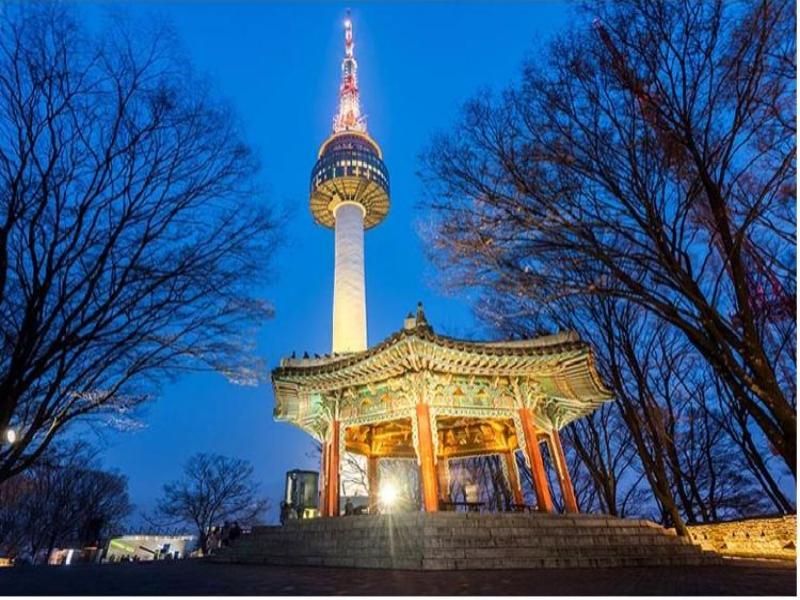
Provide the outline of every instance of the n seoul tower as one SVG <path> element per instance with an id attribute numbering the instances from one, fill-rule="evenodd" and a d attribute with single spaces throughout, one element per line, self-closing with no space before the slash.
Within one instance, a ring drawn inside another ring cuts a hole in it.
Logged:
<path id="1" fill-rule="evenodd" d="M 339 354 L 365 351 L 367 346 L 364 255 L 364 231 L 377 225 L 385 218 L 389 209 L 389 178 L 380 147 L 367 133 L 366 118 L 361 114 L 352 24 L 349 14 L 344 23 L 345 40 L 338 111 L 333 120 L 333 134 L 322 143 L 311 177 L 310 209 L 316 222 L 326 227 L 333 228 L 335 233 L 335 258 L 332 351 Z"/>

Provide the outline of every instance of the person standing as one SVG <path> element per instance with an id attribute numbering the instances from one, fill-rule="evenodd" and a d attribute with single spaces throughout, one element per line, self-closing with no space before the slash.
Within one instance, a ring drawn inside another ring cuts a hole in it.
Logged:
<path id="1" fill-rule="evenodd" d="M 220 543 L 220 533 L 218 527 L 214 527 L 208 537 L 207 542 L 206 541 L 209 555 L 214 553 L 219 547 Z"/>
<path id="2" fill-rule="evenodd" d="M 234 521 L 229 536 L 229 541 L 232 545 L 242 534 L 242 530 L 237 521 Z"/>
<path id="3" fill-rule="evenodd" d="M 221 534 L 221 543 L 223 547 L 227 547 L 229 544 L 229 538 L 231 525 L 229 521 L 225 521 L 222 527 Z"/>

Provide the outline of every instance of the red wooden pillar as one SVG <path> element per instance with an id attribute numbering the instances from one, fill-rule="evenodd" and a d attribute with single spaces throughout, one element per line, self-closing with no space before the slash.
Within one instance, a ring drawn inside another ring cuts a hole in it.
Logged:
<path id="1" fill-rule="evenodd" d="M 419 447 L 419 460 L 423 494 L 423 503 L 426 512 L 437 512 L 438 505 L 437 477 L 433 447 L 429 408 L 426 404 L 418 404 L 416 408 L 417 428 Z"/>
<path id="2" fill-rule="evenodd" d="M 328 442 L 324 438 L 322 442 L 321 463 L 321 487 L 319 491 L 319 507 L 320 515 L 323 517 L 329 516 L 327 500 L 327 487 L 329 479 L 328 446 Z"/>
<path id="3" fill-rule="evenodd" d="M 566 511 L 574 513 L 579 512 L 574 489 L 569 472 L 565 456 L 558 431 L 554 429 L 550 435 L 550 446 L 554 460 Z"/>
<path id="4" fill-rule="evenodd" d="M 367 460 L 368 498 L 369 510 L 370 513 L 374 513 L 378 504 L 379 482 L 379 465 L 377 456 L 369 456 Z"/>
<path id="5" fill-rule="evenodd" d="M 338 420 L 333 420 L 331 427 L 331 440 L 329 445 L 328 458 L 328 465 L 326 482 L 327 502 L 327 516 L 340 516 L 339 497 L 339 483 L 340 455 L 339 440 L 340 424 Z"/>
<path id="6" fill-rule="evenodd" d="M 553 503 L 549 488 L 538 440 L 538 433 L 534 423 L 530 409 L 526 408 L 520 408 L 519 413 L 525 440 L 526 452 L 532 473 L 533 482 L 538 504 L 538 509 L 543 512 L 553 512 Z"/>
<path id="7" fill-rule="evenodd" d="M 513 449 L 508 451 L 503 453 L 503 459 L 504 459 L 510 487 L 512 492 L 515 504 L 524 504 L 524 498 L 522 492 L 515 456 Z"/>

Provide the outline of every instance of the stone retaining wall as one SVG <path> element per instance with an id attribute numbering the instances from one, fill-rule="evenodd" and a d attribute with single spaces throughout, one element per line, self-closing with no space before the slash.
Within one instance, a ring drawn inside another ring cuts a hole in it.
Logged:
<path id="1" fill-rule="evenodd" d="M 722 555 L 742 557 L 753 557 L 796 560 L 796 541 L 797 519 L 796 515 L 774 517 L 754 518 L 719 523 L 692 525 L 688 526 L 692 540 L 706 550 L 714 551 Z"/>

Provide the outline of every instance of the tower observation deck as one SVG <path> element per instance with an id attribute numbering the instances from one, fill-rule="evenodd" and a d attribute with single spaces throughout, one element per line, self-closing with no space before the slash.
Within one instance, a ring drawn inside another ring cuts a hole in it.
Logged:
<path id="1" fill-rule="evenodd" d="M 345 55 L 342 62 L 342 79 L 339 91 L 339 109 L 334 118 L 332 135 L 323 142 L 311 174 L 310 191 L 310 208 L 316 222 L 335 231 L 335 257 L 332 352 L 337 353 L 361 352 L 367 349 L 364 261 L 364 230 L 378 225 L 387 215 L 389 207 L 389 178 L 380 147 L 367 133 L 366 119 L 361 113 L 352 25 L 349 15 L 345 22 Z"/>

